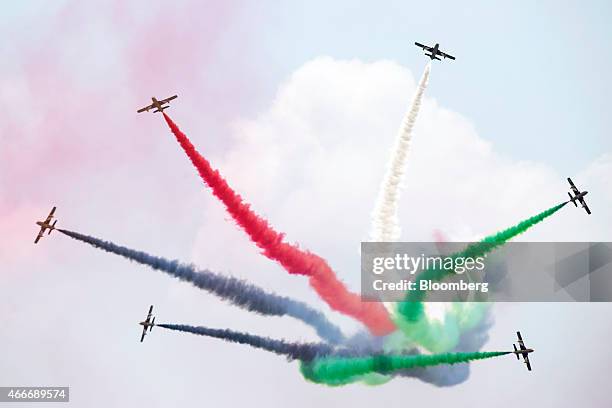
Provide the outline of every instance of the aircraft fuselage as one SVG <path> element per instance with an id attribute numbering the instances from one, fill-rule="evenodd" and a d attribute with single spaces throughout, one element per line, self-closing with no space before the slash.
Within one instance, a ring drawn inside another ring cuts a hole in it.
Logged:
<path id="1" fill-rule="evenodd" d="M 426 56 L 430 57 L 431 60 L 440 60 L 437 56 L 439 52 L 439 45 L 437 42 L 431 50 L 429 54 L 425 53 Z"/>
<path id="2" fill-rule="evenodd" d="M 152 102 L 156 109 L 162 109 L 162 104 L 154 97 L 152 97 Z"/>
<path id="3" fill-rule="evenodd" d="M 577 194 L 572 198 L 572 201 L 576 200 L 580 200 L 578 199 L 582 198 L 588 194 L 588 191 L 584 191 Z"/>
<path id="4" fill-rule="evenodd" d="M 151 97 L 153 106 L 157 109 L 153 112 L 164 112 L 162 111 L 168 107 L 166 106 L 165 106 L 161 103 L 154 97 Z"/>

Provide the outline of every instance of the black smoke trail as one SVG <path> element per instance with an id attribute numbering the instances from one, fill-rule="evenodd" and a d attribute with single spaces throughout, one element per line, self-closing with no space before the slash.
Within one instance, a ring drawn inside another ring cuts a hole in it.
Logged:
<path id="1" fill-rule="evenodd" d="M 89 244 L 104 251 L 122 256 L 130 260 L 167 273 L 177 278 L 191 283 L 198 288 L 203 289 L 244 309 L 264 315 L 280 316 L 287 315 L 300 320 L 313 327 L 321 338 L 331 343 L 336 344 L 342 342 L 344 338 L 339 328 L 332 324 L 322 313 L 299 301 L 287 297 L 265 292 L 263 289 L 239 279 L 219 275 L 207 270 L 197 270 L 195 266 L 181 263 L 177 260 L 168 260 L 162 257 L 155 256 L 106 241 L 64 229 L 57 229 L 62 233 L 72 238 Z"/>

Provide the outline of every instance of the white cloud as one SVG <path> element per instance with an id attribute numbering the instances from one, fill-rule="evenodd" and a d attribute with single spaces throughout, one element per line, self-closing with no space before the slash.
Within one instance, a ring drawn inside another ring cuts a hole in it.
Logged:
<path id="1" fill-rule="evenodd" d="M 322 254 L 354 288 L 358 288 L 358 245 L 369 229 L 370 216 L 396 131 L 415 90 L 415 76 L 407 69 L 389 61 L 369 63 L 318 58 L 298 69 L 281 87 L 269 109 L 251 120 L 240 121 L 235 125 L 234 146 L 225 157 L 212 159 L 233 187 L 279 230 L 287 233 L 287 238 Z M 475 239 L 509 226 L 565 199 L 567 188 L 565 177 L 546 165 L 500 155 L 487 139 L 477 134 L 475 126 L 466 118 L 441 106 L 427 94 L 416 127 L 400 207 L 400 220 L 404 240 L 432 240 L 433 229 L 439 229 L 455 240 Z M 580 174 L 571 176 L 585 189 L 598 188 L 589 198 L 595 211 L 592 217 L 568 207 L 551 219 L 525 234 L 522 240 L 578 240 L 609 239 L 610 215 L 596 209 L 610 208 L 612 197 L 599 192 L 610 175 L 611 155 L 604 155 Z M 239 248 L 253 247 L 231 224 L 207 217 L 199 235 L 206 237 L 214 230 L 219 242 L 239 242 Z M 195 248 L 196 260 L 219 260 L 219 265 L 228 266 L 227 259 L 211 249 L 206 239 L 201 239 Z M 228 262 L 232 270 L 245 268 L 251 261 L 236 257 Z M 500 126 L 508 119 L 500 115 Z M 435 68 L 430 79 L 435 82 Z"/>
<path id="2" fill-rule="evenodd" d="M 0 378 L 5 383 L 70 384 L 78 406 L 108 406 L 137 400 L 155 408 L 179 402 L 233 405 L 251 403 L 255 394 L 259 405 L 325 406 L 330 405 L 372 406 L 383 399 L 391 405 L 405 405 L 407 386 L 421 404 L 435 405 L 441 399 L 473 403 L 496 398 L 508 406 L 522 403 L 525 395 L 546 395 L 569 400 L 557 390 L 581 388 L 568 397 L 601 393 L 597 381 L 576 382 L 576 373 L 558 369 L 561 353 L 574 343 L 589 344 L 590 351 L 571 362 L 582 378 L 604 378 L 611 361 L 606 341 L 610 334 L 608 305 L 505 305 L 492 332 L 491 348 L 505 346 L 518 321 L 536 349 L 548 350 L 533 357 L 539 368 L 529 380 L 513 358 L 474 363 L 472 379 L 461 387 L 433 392 L 431 386 L 405 378 L 380 387 L 349 386 L 334 391 L 305 382 L 296 366 L 264 352 L 216 340 L 157 331 L 141 345 L 136 323 L 150 302 L 156 305 L 158 320 L 223 327 L 290 339 L 315 339 L 313 331 L 293 319 L 257 317 L 160 273 L 95 250 L 58 235 L 34 247 L 32 220 L 48 207 L 21 206 L 15 220 L 0 219 L 15 244 L 1 249 L 0 258 L 18 257 L 0 289 L 4 313 L 1 341 L 9 351 Z M 263 215 L 290 239 L 323 255 L 355 291 L 359 289 L 358 243 L 369 231 L 370 215 L 394 137 L 415 88 L 414 74 L 391 61 L 367 63 L 320 58 L 305 65 L 287 80 L 268 109 L 252 120 L 237 122 L 227 156 L 210 158 L 231 183 Z M 247 277 L 265 288 L 303 299 L 325 310 L 303 277 L 288 276 L 279 266 L 262 257 L 209 193 L 173 141 L 151 136 L 159 134 L 171 138 L 167 130 L 152 120 L 135 144 L 143 147 L 147 162 L 130 160 L 112 150 L 102 160 L 114 168 L 74 182 L 56 176 L 57 203 L 64 225 L 168 257 L 185 258 L 194 224 L 203 219 L 193 251 L 196 264 L 216 271 Z M 539 164 L 501 156 L 469 120 L 442 107 L 427 95 L 413 139 L 400 217 L 405 238 L 429 240 L 437 227 L 455 239 L 468 239 L 503 228 L 566 197 L 565 175 Z M 612 155 L 604 155 L 572 178 L 590 192 L 591 217 L 570 206 L 526 235 L 524 239 L 609 239 Z M 190 115 L 192 123 L 180 123 L 197 144 L 200 117 Z M 519 384 L 521 389 L 488 386 L 493 372 L 501 383 Z M 335 313 L 328 314 L 354 331 L 357 325 Z M 102 388 L 106 397 L 87 391 Z M 206 152 L 215 143 L 207 139 Z M 161 392 L 151 394 L 152 383 Z"/>
<path id="3" fill-rule="evenodd" d="M 279 230 L 287 233 L 287 239 L 323 255 L 354 291 L 359 290 L 359 242 L 367 238 L 375 199 L 397 129 L 415 90 L 415 75 L 397 64 L 389 61 L 369 63 L 318 58 L 302 66 L 282 85 L 269 109 L 252 119 L 236 123 L 231 148 L 227 156 L 210 158 L 234 188 Z M 578 174 L 561 174 L 549 166 L 499 154 L 486 135 L 479 135 L 474 124 L 459 113 L 450 111 L 427 94 L 415 129 L 399 214 L 404 240 L 432 240 L 434 230 L 438 229 L 454 240 L 476 239 L 516 223 L 566 199 L 566 177 L 570 176 L 582 187 L 592 192 L 587 197 L 594 213 L 590 216 L 570 205 L 519 238 L 526 241 L 587 241 L 610 240 L 612 196 L 608 181 L 612 173 L 612 155 L 604 154 Z M 194 247 L 194 258 L 200 264 L 246 277 L 268 289 L 300 298 L 320 307 L 321 303 L 302 277 L 289 276 L 281 267 L 262 257 L 219 205 L 215 204 L 207 212 Z M 566 332 L 597 333 L 602 327 L 600 312 L 609 308 L 602 306 L 513 304 L 495 308 L 497 316 L 489 348 L 496 349 L 515 331 L 518 323 L 528 331 L 535 344 L 549 343 L 547 336 L 555 337 L 558 351 L 571 344 Z M 475 364 L 472 379 L 463 386 L 448 391 L 447 397 L 461 400 L 472 393 L 482 399 L 499 398 L 499 389 L 485 387 L 492 369 L 507 382 L 519 382 L 523 372 L 510 370 L 516 362 L 509 359 Z M 406 380 L 396 380 L 382 390 L 347 387 L 334 393 L 334 398 L 348 398 L 355 406 L 370 406 L 379 391 L 389 395 L 403 395 Z M 547 376 L 523 386 L 524 393 L 553 392 L 573 384 L 573 377 L 557 377 L 552 383 Z M 596 357 L 606 353 L 606 342 L 595 342 L 584 366 L 595 372 L 605 372 L 609 363 Z M 302 325 L 283 321 L 281 333 L 290 338 L 314 338 Z M 306 398 L 325 398 L 327 391 L 321 387 L 309 394 L 291 380 L 286 383 Z M 334 320 L 341 321 L 345 329 L 354 330 L 359 326 L 349 320 L 327 310 Z M 551 310 L 558 311 L 561 322 L 546 325 L 546 330 L 536 330 L 550 318 Z M 508 392 L 502 398 L 509 407 L 519 402 L 515 394 Z M 412 390 L 430 390 L 424 384 L 410 382 Z M 557 367 L 557 363 L 540 356 L 540 364 Z M 583 392 L 591 392 L 597 386 L 583 383 Z M 521 118 L 507 118 L 500 112 L 500 127 L 507 121 Z M 273 327 L 277 322 L 266 323 L 268 332 L 278 333 Z M 418 394 L 420 402 L 430 399 L 427 392 Z M 430 81 L 437 80 L 434 69 Z M 368 395 L 355 396 L 362 391 Z"/>

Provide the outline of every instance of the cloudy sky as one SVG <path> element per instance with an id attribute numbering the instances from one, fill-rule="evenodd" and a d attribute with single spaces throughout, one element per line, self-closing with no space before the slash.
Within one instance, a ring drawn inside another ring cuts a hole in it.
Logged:
<path id="1" fill-rule="evenodd" d="M 438 43 L 458 60 L 435 64 L 415 130 L 400 208 L 402 240 L 429 241 L 437 229 L 453 240 L 473 240 L 513 224 L 565 199 L 567 175 L 588 190 L 592 217 L 569 206 L 520 238 L 525 241 L 611 241 L 612 165 L 611 118 L 605 111 L 612 86 L 606 74 L 612 70 L 608 2 L 515 2 L 506 6 L 487 2 L 238 2 L 234 1 L 180 2 L 28 2 L 15 2 L 2 10 L 3 62 L 0 68 L 0 303 L 0 347 L 0 385 L 70 385 L 73 406 L 94 407 L 145 404 L 151 406 L 210 404 L 225 406 L 254 403 L 274 406 L 452 404 L 463 406 L 494 402 L 500 406 L 608 406 L 609 400 L 604 383 L 612 359 L 609 348 L 611 306 L 604 304 L 496 304 L 487 350 L 508 349 L 518 328 L 536 350 L 530 374 L 511 357 L 474 363 L 469 381 L 446 390 L 401 377 L 377 388 L 359 384 L 333 389 L 305 382 L 295 364 L 264 352 L 213 340 L 157 330 L 141 346 L 137 325 L 149 304 L 156 304 L 159 321 L 226 327 L 295 340 L 317 340 L 311 329 L 290 319 L 256 317 L 164 275 L 91 248 L 55 233 L 34 247 L 35 222 L 57 205 L 58 225 L 255 282 L 265 288 L 304 300 L 324 311 L 348 333 L 359 330 L 358 324 L 326 308 L 301 277 L 290 276 L 279 266 L 261 256 L 202 183 L 159 116 L 134 113 L 152 96 L 180 95 L 168 113 L 239 192 L 289 240 L 323 255 L 351 288 L 359 290 L 359 242 L 368 236 L 372 208 L 396 132 L 427 61 L 412 42 Z"/>

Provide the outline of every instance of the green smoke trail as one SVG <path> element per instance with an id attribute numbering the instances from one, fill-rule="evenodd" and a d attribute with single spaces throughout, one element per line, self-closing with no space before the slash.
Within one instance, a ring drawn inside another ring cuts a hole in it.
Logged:
<path id="1" fill-rule="evenodd" d="M 518 225 L 511 227 L 496 234 L 485 238 L 479 242 L 470 245 L 457 256 L 470 257 L 478 257 L 490 252 L 497 247 L 505 243 L 516 236 L 528 230 L 528 229 L 552 215 L 565 206 L 569 202 L 563 202 L 538 214 L 519 223 Z"/>
<path id="2" fill-rule="evenodd" d="M 325 357 L 316 359 L 310 362 L 301 362 L 300 370 L 305 378 L 311 381 L 334 386 L 342 385 L 352 382 L 356 377 L 370 373 L 391 374 L 400 370 L 425 367 L 444 364 L 466 363 L 471 361 L 485 359 L 510 354 L 510 352 L 499 352 L 450 353 L 427 355 L 380 355 L 365 357 L 348 358 L 338 357 Z"/>
<path id="3" fill-rule="evenodd" d="M 489 303 L 483 302 L 458 302 L 448 304 L 448 308 L 442 320 L 429 318 L 425 313 L 416 321 L 408 321 L 396 316 L 395 321 L 399 330 L 386 337 L 384 351 L 388 352 L 407 349 L 412 345 L 417 344 L 433 353 L 440 353 L 447 352 L 456 347 L 463 332 L 472 329 L 481 321 L 488 311 Z"/>
<path id="4" fill-rule="evenodd" d="M 568 203 L 564 202 L 548 209 L 513 226 L 493 235 L 489 236 L 478 242 L 469 245 L 463 250 L 451 256 L 458 258 L 476 257 L 483 256 L 504 244 L 509 240 L 526 231 L 533 226 L 555 213 Z M 406 297 L 404 301 L 399 303 L 397 307 L 398 316 L 396 316 L 395 323 L 402 325 L 397 320 L 404 320 L 409 325 L 418 321 L 424 317 L 424 307 L 423 302 L 426 296 L 426 292 L 417 289 L 409 293 Z M 440 281 L 449 275 L 449 271 L 442 268 L 431 268 L 422 272 L 416 280 L 416 287 L 418 288 L 421 281 Z"/>
<path id="5" fill-rule="evenodd" d="M 405 341 L 407 346 L 411 343 L 420 345 L 429 351 L 435 353 L 445 352 L 451 350 L 457 343 L 461 334 L 456 315 L 452 313 L 445 313 L 443 320 L 433 319 L 424 314 L 418 320 L 409 322 L 399 316 L 396 320 L 399 329 L 394 339 L 385 344 L 386 348 L 392 346 L 394 341 L 397 342 Z"/>

